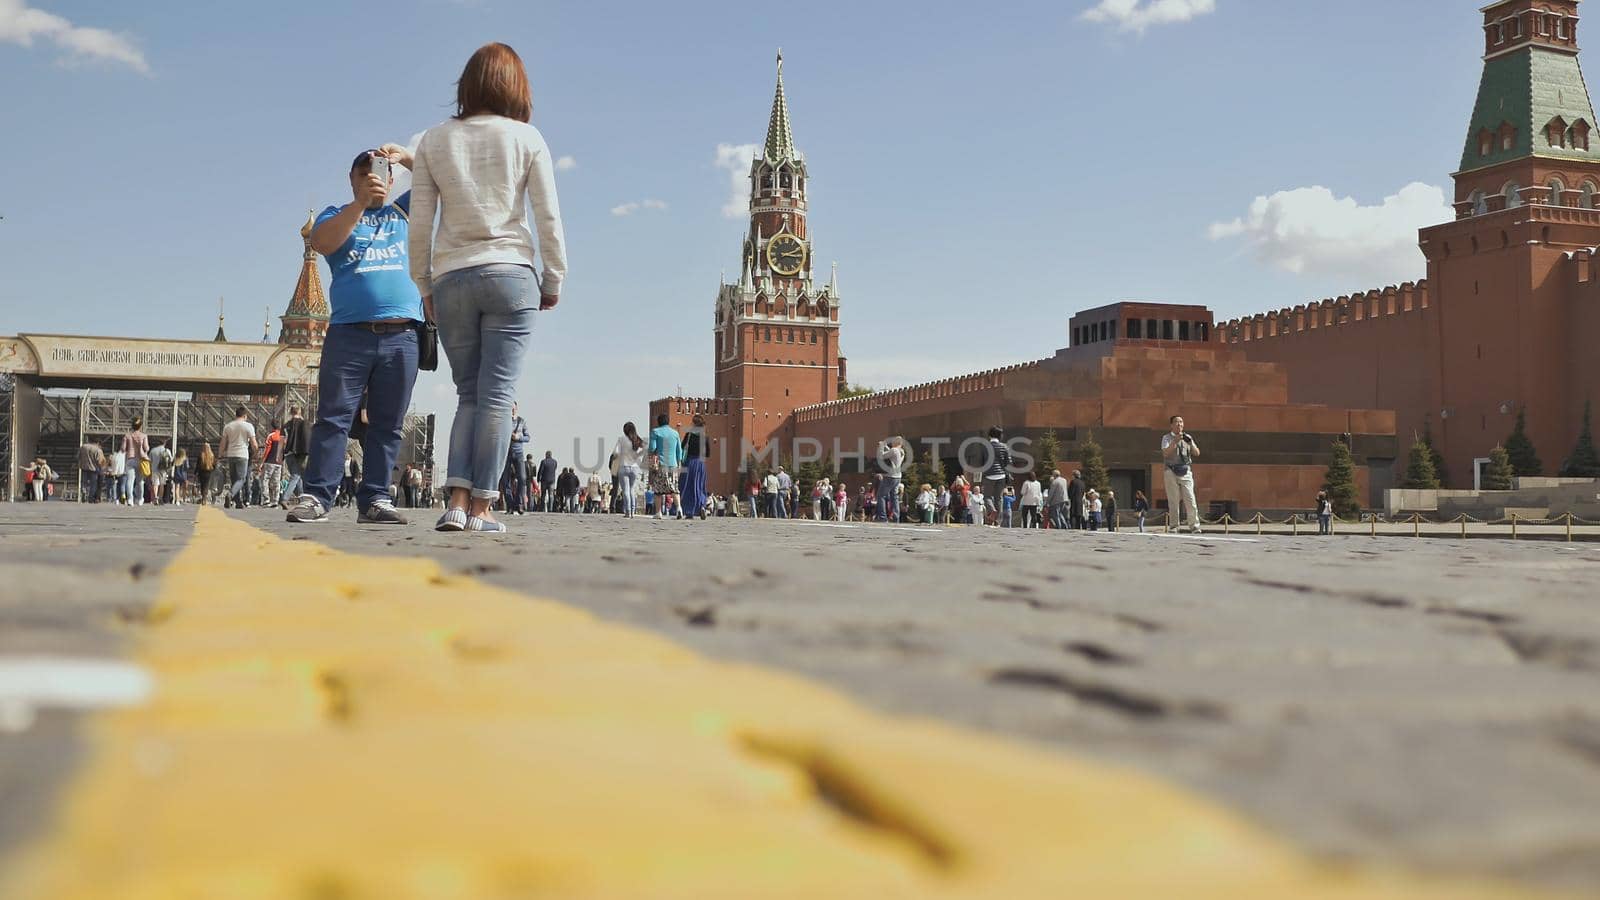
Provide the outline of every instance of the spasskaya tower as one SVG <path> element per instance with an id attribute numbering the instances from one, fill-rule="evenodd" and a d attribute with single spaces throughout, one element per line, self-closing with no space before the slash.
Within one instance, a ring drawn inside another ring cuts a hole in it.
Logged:
<path id="1" fill-rule="evenodd" d="M 784 441 L 795 408 L 837 399 L 845 376 L 845 361 L 839 354 L 839 299 L 836 269 L 829 267 L 825 282 L 819 282 L 812 235 L 808 223 L 809 174 L 806 159 L 795 148 L 783 78 L 783 56 L 777 56 L 777 80 L 765 140 L 755 153 L 749 171 L 748 227 L 741 243 L 737 280 L 720 285 L 714 310 L 714 398 L 665 398 L 651 403 L 651 422 L 660 413 L 667 413 L 675 427 L 685 427 L 695 413 L 704 416 L 715 446 L 709 468 L 713 492 L 730 489 L 734 482 L 719 478 L 719 456 L 736 469 L 745 451 L 762 452 L 773 439 Z M 790 448 L 783 446 L 777 455 L 788 461 Z"/>

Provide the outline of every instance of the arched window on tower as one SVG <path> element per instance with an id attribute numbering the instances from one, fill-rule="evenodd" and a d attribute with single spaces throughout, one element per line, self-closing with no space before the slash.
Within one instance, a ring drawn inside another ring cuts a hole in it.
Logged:
<path id="1" fill-rule="evenodd" d="M 1562 179 L 1558 177 L 1552 177 L 1548 183 L 1549 197 L 1547 201 L 1548 205 L 1557 206 L 1564 205 L 1564 201 L 1563 194 L 1566 189 L 1565 185 Z"/>
<path id="2" fill-rule="evenodd" d="M 1502 192 L 1505 199 L 1505 204 L 1507 209 L 1523 206 L 1520 191 L 1520 186 L 1517 182 L 1513 181 L 1505 186 Z"/>
<path id="3" fill-rule="evenodd" d="M 1578 119 L 1572 125 L 1570 130 L 1571 138 L 1570 144 L 1573 149 L 1584 151 L 1589 151 L 1589 140 L 1590 126 L 1586 120 Z"/>
<path id="4" fill-rule="evenodd" d="M 1479 216 L 1486 214 L 1488 211 L 1487 199 L 1485 193 L 1480 189 L 1472 192 L 1468 199 L 1471 203 L 1472 215 Z"/>
<path id="5" fill-rule="evenodd" d="M 1479 148 L 1480 156 L 1488 156 L 1493 150 L 1494 134 L 1490 131 L 1486 129 L 1479 132 Z"/>
<path id="6" fill-rule="evenodd" d="M 1596 194 L 1600 193 L 1600 189 L 1593 180 L 1585 180 L 1581 187 L 1581 192 L 1580 207 L 1587 209 L 1594 209 L 1596 205 Z"/>
<path id="7" fill-rule="evenodd" d="M 1521 26 L 1521 22 L 1520 18 L 1512 18 L 1509 22 L 1509 27 L 1508 34 L 1511 39 L 1519 39 L 1522 35 Z"/>

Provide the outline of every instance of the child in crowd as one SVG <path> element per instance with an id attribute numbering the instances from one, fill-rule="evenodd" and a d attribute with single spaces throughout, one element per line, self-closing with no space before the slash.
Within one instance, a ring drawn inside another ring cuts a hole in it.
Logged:
<path id="1" fill-rule="evenodd" d="M 1092 531 L 1098 531 L 1103 509 L 1102 502 L 1097 491 L 1092 489 L 1087 493 L 1085 501 L 1088 512 L 1088 529 Z"/>
<path id="2" fill-rule="evenodd" d="M 921 487 L 916 502 L 920 517 L 924 524 L 933 524 L 935 511 L 936 497 L 930 484 L 925 483 Z"/>

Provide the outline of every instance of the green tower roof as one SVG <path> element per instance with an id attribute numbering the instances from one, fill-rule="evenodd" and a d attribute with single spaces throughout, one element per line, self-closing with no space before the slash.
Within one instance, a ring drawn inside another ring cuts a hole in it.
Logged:
<path id="1" fill-rule="evenodd" d="M 1559 115 L 1569 127 L 1581 120 L 1594 132 L 1597 119 L 1575 54 L 1531 45 L 1523 49 L 1486 60 L 1459 170 L 1463 172 L 1489 167 L 1512 160 L 1533 157 L 1600 162 L 1600 134 L 1595 134 L 1587 150 L 1550 144 L 1545 127 Z M 1509 150 L 1503 146 L 1499 131 L 1504 123 L 1515 129 Z M 1485 129 L 1494 135 L 1488 155 L 1481 154 L 1480 136 Z"/>
<path id="2" fill-rule="evenodd" d="M 765 157 L 768 161 L 775 162 L 795 159 L 796 154 L 791 130 L 782 74 L 782 54 L 780 49 L 777 59 L 777 83 L 764 150 Z"/>

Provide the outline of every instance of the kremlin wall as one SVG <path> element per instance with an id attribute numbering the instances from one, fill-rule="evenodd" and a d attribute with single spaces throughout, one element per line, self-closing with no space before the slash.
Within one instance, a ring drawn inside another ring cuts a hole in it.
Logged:
<path id="1" fill-rule="evenodd" d="M 1493 447 L 1506 439 L 1519 412 L 1551 475 L 1576 443 L 1585 402 L 1600 395 L 1600 141 L 1589 142 L 1595 115 L 1578 62 L 1578 0 L 1501 0 L 1482 9 L 1485 44 L 1483 76 L 1456 174 L 1456 219 L 1419 231 L 1421 280 L 1216 323 L 1204 306 L 1129 301 L 1080 312 L 1067 322 L 1067 346 L 1049 359 L 841 400 L 846 362 L 839 354 L 840 302 L 836 276 L 823 288 L 811 279 L 812 234 L 805 226 L 805 161 L 794 149 L 781 70 L 765 149 L 751 166 L 751 221 L 740 282 L 720 289 L 715 317 L 716 398 L 663 398 L 650 406 L 681 430 L 699 412 L 713 437 L 709 487 L 718 494 L 742 490 L 750 478 L 737 470 L 749 449 L 770 463 L 819 446 L 853 486 L 869 476 L 871 449 L 884 437 L 901 434 L 918 450 L 935 445 L 948 475 L 976 464 L 959 456 L 960 443 L 998 424 L 1013 438 L 1036 439 L 1048 429 L 1058 434 L 1064 468 L 1070 468 L 1083 438 L 1092 431 L 1124 505 L 1139 488 L 1164 508 L 1158 444 L 1170 415 L 1181 413 L 1205 449 L 1196 475 L 1199 500 L 1210 512 L 1308 508 L 1323 480 L 1335 440 L 1349 440 L 1363 502 L 1379 508 L 1383 489 L 1399 486 L 1411 442 L 1427 433 L 1443 456 L 1450 485 L 1470 488 Z M 802 260 L 785 268 L 774 247 Z"/>

